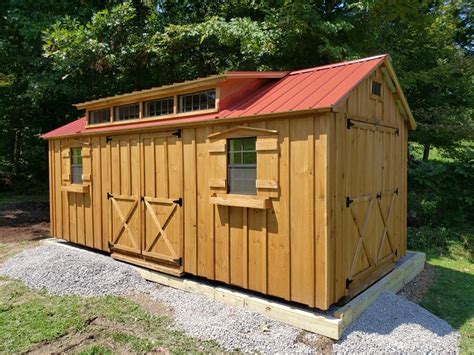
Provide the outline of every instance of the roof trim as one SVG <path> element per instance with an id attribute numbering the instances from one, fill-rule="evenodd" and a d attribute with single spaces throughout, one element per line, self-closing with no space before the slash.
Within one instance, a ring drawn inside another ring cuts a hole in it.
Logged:
<path id="1" fill-rule="evenodd" d="M 359 80 L 351 89 L 332 106 L 332 110 L 339 105 L 343 101 L 347 98 L 350 93 L 355 88 L 364 80 L 371 75 L 378 68 L 383 65 L 385 65 L 388 73 L 395 87 L 395 91 L 397 94 L 399 100 L 395 99 L 396 103 L 398 101 L 402 107 L 404 112 L 401 112 L 407 116 L 408 123 L 411 130 L 415 130 L 417 126 L 416 122 L 409 106 L 406 98 L 397 77 L 393 67 L 391 63 L 391 58 L 389 54 L 385 54 L 357 60 L 342 63 L 338 63 L 333 66 L 329 65 L 324 67 L 318 67 L 313 69 L 325 68 L 327 69 L 333 67 L 371 60 L 382 58 L 385 59 L 378 64 L 373 70 L 364 77 Z M 292 72 L 290 75 L 294 73 Z"/>

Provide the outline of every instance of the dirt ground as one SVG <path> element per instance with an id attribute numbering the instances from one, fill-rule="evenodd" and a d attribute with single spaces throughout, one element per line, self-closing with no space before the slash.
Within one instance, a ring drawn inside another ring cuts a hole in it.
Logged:
<path id="1" fill-rule="evenodd" d="M 34 203 L 10 204 L 4 205 L 0 205 L 0 243 L 15 243 L 27 241 L 34 241 L 49 237 L 49 208 L 47 203 L 36 202 Z"/>

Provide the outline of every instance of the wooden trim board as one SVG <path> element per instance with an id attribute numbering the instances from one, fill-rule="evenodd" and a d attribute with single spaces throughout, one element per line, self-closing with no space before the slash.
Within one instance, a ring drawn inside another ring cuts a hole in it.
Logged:
<path id="1" fill-rule="evenodd" d="M 395 269 L 345 305 L 335 309 L 333 315 L 313 310 L 303 306 L 301 307 L 281 301 L 271 300 L 262 296 L 258 296 L 241 291 L 222 286 L 218 286 L 193 280 L 183 277 L 177 277 L 138 266 L 131 265 L 144 279 L 181 290 L 204 295 L 212 299 L 220 301 L 230 305 L 245 308 L 265 315 L 275 320 L 312 332 L 326 336 L 333 339 L 339 339 L 349 324 L 354 320 L 368 307 L 374 302 L 382 291 L 388 291 L 397 292 L 423 270 L 426 257 L 424 253 L 408 251 L 410 257 L 401 264 L 397 265 Z M 45 244 L 54 244 L 70 248 L 93 252 L 93 250 L 60 240 L 52 238 L 41 242 Z"/>

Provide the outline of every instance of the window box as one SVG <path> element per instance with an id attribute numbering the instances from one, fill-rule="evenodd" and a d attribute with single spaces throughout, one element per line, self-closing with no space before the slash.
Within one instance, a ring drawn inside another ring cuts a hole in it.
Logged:
<path id="1" fill-rule="evenodd" d="M 75 184 L 71 184 L 69 185 L 65 185 L 61 186 L 61 190 L 64 191 L 68 192 L 81 193 L 89 193 L 90 187 L 90 185 Z"/>
<path id="2" fill-rule="evenodd" d="M 252 208 L 261 209 L 267 209 L 271 208 L 271 202 L 269 198 L 259 198 L 246 195 L 228 194 L 224 196 L 210 196 L 210 203 L 212 204 L 225 206 L 240 207 Z"/>

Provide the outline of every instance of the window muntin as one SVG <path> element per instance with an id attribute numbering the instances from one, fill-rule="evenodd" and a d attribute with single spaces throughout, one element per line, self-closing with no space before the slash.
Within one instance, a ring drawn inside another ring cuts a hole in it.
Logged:
<path id="1" fill-rule="evenodd" d="M 89 112 L 89 124 L 94 124 L 109 123 L 110 121 L 110 108 L 106 108 L 106 109 L 95 110 Z"/>
<path id="2" fill-rule="evenodd" d="M 257 162 L 256 143 L 256 137 L 249 138 L 237 138 L 228 140 L 228 156 L 227 160 L 228 178 L 228 193 L 241 194 L 256 195 L 256 166 Z"/>
<path id="3" fill-rule="evenodd" d="M 195 93 L 187 94 L 178 96 L 178 112 L 182 113 L 185 112 L 199 111 L 200 110 L 214 109 L 216 105 L 216 90 L 214 89 L 212 90 L 204 91 Z"/>
<path id="4" fill-rule="evenodd" d="M 135 104 L 127 105 L 115 107 L 114 121 L 121 121 L 125 120 L 138 119 L 139 117 L 139 111 L 140 111 L 138 102 Z"/>
<path id="5" fill-rule="evenodd" d="M 372 81 L 371 92 L 374 95 L 381 97 L 382 95 L 382 85 L 381 83 L 376 81 Z"/>
<path id="6" fill-rule="evenodd" d="M 174 97 L 168 97 L 166 98 L 144 102 L 144 117 L 153 117 L 165 115 L 173 114 L 174 110 Z"/>
<path id="7" fill-rule="evenodd" d="M 82 162 L 82 148 L 80 147 L 74 147 L 70 149 L 71 165 L 71 183 L 74 184 L 82 184 L 83 163 Z"/>

